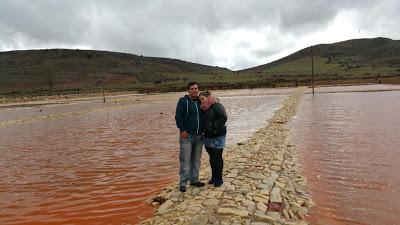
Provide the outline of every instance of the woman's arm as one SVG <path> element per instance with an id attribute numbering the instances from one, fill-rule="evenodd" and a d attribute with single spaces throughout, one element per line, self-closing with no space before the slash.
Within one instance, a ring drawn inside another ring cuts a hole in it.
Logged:
<path id="1" fill-rule="evenodd" d="M 223 127 L 225 124 L 227 120 L 227 115 L 225 109 L 223 105 L 219 103 L 215 103 L 214 106 L 215 111 L 216 115 L 216 120 L 214 122 L 214 127 L 219 128 Z"/>

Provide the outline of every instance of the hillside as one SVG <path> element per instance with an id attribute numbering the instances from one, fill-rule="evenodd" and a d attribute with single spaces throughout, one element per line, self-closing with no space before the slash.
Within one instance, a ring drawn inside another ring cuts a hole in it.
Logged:
<path id="1" fill-rule="evenodd" d="M 83 90 L 91 91 L 101 88 L 103 77 L 106 88 L 111 89 L 138 90 L 145 89 L 151 87 L 153 91 L 158 88 L 181 89 L 188 80 L 207 81 L 223 77 L 226 74 L 233 74 L 229 69 L 197 64 L 175 59 L 137 56 L 136 55 L 112 52 L 85 50 L 53 49 L 46 50 L 35 50 L 0 52 L 0 93 L 11 92 L 15 93 L 48 91 L 52 90 L 53 92 Z M 218 82 L 224 82 L 224 79 L 218 79 Z"/>
<path id="2" fill-rule="evenodd" d="M 353 79 L 373 79 L 377 80 L 384 79 L 391 77 L 397 78 L 400 74 L 400 41 L 386 38 L 375 38 L 371 39 L 357 39 L 340 42 L 332 44 L 322 44 L 313 46 L 314 64 L 314 69 L 315 79 L 321 81 L 328 81 Z M 311 53 L 310 48 L 306 48 L 274 62 L 243 70 L 237 72 L 241 74 L 251 74 L 276 81 L 288 81 L 305 82 L 310 79 L 311 69 Z"/>
<path id="3" fill-rule="evenodd" d="M 98 92 L 102 90 L 102 80 L 107 91 L 128 91 L 135 90 L 141 92 L 183 91 L 188 80 L 195 80 L 201 83 L 202 88 L 241 88 L 309 85 L 311 78 L 311 65 L 310 48 L 305 48 L 291 55 L 270 63 L 239 71 L 231 71 L 225 68 L 216 67 L 198 64 L 175 59 L 139 56 L 131 54 L 112 52 L 88 50 L 53 49 L 0 52 L 0 96 L 33 95 L 93 92 Z M 365 82 L 388 83 L 400 83 L 400 41 L 383 38 L 375 38 L 371 39 L 358 39 L 345 41 L 332 44 L 322 44 L 313 46 L 315 79 L 317 84 L 361 83 Z"/>

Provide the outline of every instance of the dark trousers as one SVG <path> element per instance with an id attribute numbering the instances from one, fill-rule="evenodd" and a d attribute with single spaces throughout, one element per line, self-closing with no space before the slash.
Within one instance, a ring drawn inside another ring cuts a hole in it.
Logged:
<path id="1" fill-rule="evenodd" d="M 222 178 L 223 164 L 223 157 L 222 159 L 223 148 L 219 149 L 214 148 L 206 146 L 205 145 L 206 150 L 208 153 L 210 158 L 210 162 L 212 173 L 212 180 L 216 183 L 221 183 L 223 182 Z"/>

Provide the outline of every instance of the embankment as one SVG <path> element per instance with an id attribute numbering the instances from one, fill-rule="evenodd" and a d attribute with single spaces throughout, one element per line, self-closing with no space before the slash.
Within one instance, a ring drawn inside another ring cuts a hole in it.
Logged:
<path id="1" fill-rule="evenodd" d="M 211 185 L 200 188 L 189 187 L 186 193 L 180 193 L 177 188 L 178 182 L 171 183 L 157 196 L 146 202 L 155 205 L 161 204 L 156 210 L 155 214 L 152 218 L 142 221 L 142 225 L 159 224 L 251 224 L 255 225 L 268 224 L 285 224 L 289 225 L 300 224 L 306 224 L 305 217 L 313 202 L 306 192 L 307 184 L 305 179 L 300 173 L 300 166 L 297 161 L 296 150 L 288 141 L 289 131 L 285 126 L 295 114 L 305 89 L 300 87 L 291 93 L 284 102 L 282 107 L 276 112 L 266 127 L 259 130 L 249 140 L 224 150 L 224 183 L 222 187 L 217 188 Z M 204 161 L 200 171 L 200 179 L 206 181 L 211 177 L 208 163 Z"/>

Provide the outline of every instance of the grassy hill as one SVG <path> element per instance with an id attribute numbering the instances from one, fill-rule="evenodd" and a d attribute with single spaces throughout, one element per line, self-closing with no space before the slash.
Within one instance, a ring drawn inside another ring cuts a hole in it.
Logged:
<path id="1" fill-rule="evenodd" d="M 313 46 L 314 64 L 314 71 L 315 79 L 321 83 L 335 83 L 336 81 L 367 80 L 381 82 L 390 79 L 398 81 L 400 74 L 400 41 L 383 38 L 374 38 L 372 39 L 357 39 L 340 42 L 332 44 L 322 44 Z M 239 71 L 240 74 L 252 74 L 261 78 L 268 79 L 274 82 L 296 82 L 301 84 L 309 82 L 311 71 L 311 53 L 310 48 L 306 48 L 274 62 Z"/>
<path id="2" fill-rule="evenodd" d="M 192 63 L 176 59 L 138 56 L 138 55 L 103 51 L 83 50 L 55 49 L 0 52 L 0 95 L 34 95 L 91 92 L 101 91 L 103 78 L 106 91 L 123 91 L 136 90 L 142 92 L 167 91 L 182 91 L 189 80 L 200 81 L 203 88 L 237 88 L 287 86 L 310 84 L 311 65 L 310 48 L 306 48 L 274 62 L 239 71 L 231 71 L 225 68 L 216 67 Z M 400 83 L 400 41 L 383 38 L 375 38 L 373 39 L 357 39 L 331 44 L 321 44 L 313 47 L 315 80 L 320 84 L 355 83 L 366 82 L 389 83 Z"/>
<path id="3" fill-rule="evenodd" d="M 101 90 L 103 77 L 105 86 L 109 90 L 167 91 L 181 90 L 189 80 L 195 80 L 204 83 L 216 83 L 222 85 L 228 85 L 240 81 L 246 82 L 246 75 L 236 79 L 235 75 L 229 69 L 198 64 L 175 59 L 148 57 L 112 52 L 85 50 L 50 49 L 46 50 L 35 50 L 0 52 L 0 93 L 24 94 L 62 93 L 80 92 L 85 91 L 89 92 Z"/>

